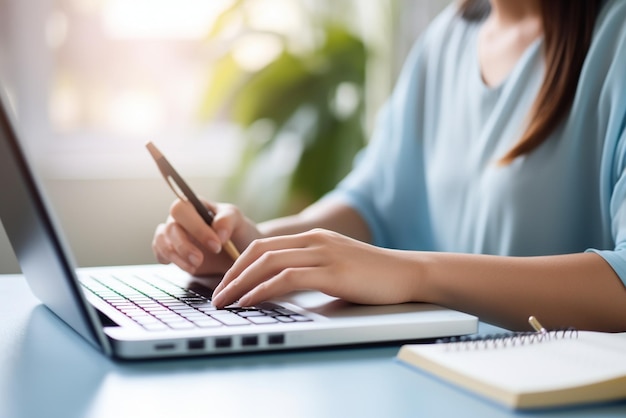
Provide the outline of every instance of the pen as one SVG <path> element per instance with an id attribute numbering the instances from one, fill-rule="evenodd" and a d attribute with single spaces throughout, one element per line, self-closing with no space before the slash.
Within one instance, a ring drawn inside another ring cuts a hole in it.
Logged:
<path id="1" fill-rule="evenodd" d="M 540 333 L 545 334 L 548 332 L 534 316 L 530 316 L 528 320 L 529 324 L 532 326 L 535 331 Z"/>
<path id="2" fill-rule="evenodd" d="M 191 189 L 168 161 L 152 142 L 148 142 L 146 146 L 156 163 L 161 173 L 177 197 L 182 200 L 190 202 L 208 226 L 212 226 L 215 214 L 211 209 L 206 207 L 197 197 Z M 224 249 L 233 260 L 236 260 L 240 254 L 230 239 L 223 246 Z"/>

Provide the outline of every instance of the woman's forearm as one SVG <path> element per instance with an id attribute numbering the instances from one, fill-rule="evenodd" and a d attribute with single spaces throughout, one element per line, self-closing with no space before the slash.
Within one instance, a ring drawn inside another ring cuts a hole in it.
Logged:
<path id="1" fill-rule="evenodd" d="M 405 268 L 398 274 L 407 279 L 400 282 L 410 288 L 412 300 L 430 302 L 475 314 L 483 320 L 512 329 L 528 329 L 527 316 L 536 315 L 546 327 L 575 326 L 580 329 L 599 329 L 609 331 L 626 331 L 626 289 L 617 275 L 603 258 L 593 253 L 530 257 L 512 257 L 450 253 L 401 251 L 402 256 L 408 263 L 393 264 L 398 268 Z M 319 228 L 332 230 L 368 243 L 371 238 L 367 225 L 354 209 L 344 205 L 324 203 L 314 205 L 300 214 L 263 223 L 258 227 L 265 236 L 288 235 Z"/>
<path id="2" fill-rule="evenodd" d="M 484 320 L 512 329 L 528 329 L 527 317 L 534 314 L 547 327 L 575 326 L 580 329 L 591 329 L 611 331 L 626 331 L 626 290 L 622 282 L 605 260 L 595 253 L 586 253 L 566 255 L 533 257 L 509 257 L 481 255 L 440 253 L 413 253 L 414 259 L 419 263 L 420 277 L 415 283 L 413 300 L 424 300 L 475 314 Z"/>

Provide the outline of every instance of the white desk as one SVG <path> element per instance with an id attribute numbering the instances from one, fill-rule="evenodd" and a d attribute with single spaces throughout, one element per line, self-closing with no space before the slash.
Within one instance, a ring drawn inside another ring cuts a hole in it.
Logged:
<path id="1" fill-rule="evenodd" d="M 408 368 L 393 360 L 399 345 L 332 349 L 205 358 L 126 363 L 110 361 L 91 347 L 32 296 L 21 275 L 0 275 L 0 317 L 4 320 L 0 327 L 0 418 L 46 417 L 61 418 L 84 417 L 120 418 L 127 417 L 188 417 L 231 416 L 346 417 L 509 417 L 514 413 Z M 626 402 L 604 406 L 533 414 L 532 417 L 592 417 L 626 416 Z M 481 323 L 481 332 L 492 332 L 494 328 Z"/>

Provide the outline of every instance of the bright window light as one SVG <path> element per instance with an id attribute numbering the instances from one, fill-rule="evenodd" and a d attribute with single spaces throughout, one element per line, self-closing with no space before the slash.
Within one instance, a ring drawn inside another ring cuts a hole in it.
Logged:
<path id="1" fill-rule="evenodd" d="M 219 13 L 233 1 L 229 0 L 110 0 L 104 3 L 102 17 L 106 33 L 113 39 L 198 39 L 205 36 Z"/>

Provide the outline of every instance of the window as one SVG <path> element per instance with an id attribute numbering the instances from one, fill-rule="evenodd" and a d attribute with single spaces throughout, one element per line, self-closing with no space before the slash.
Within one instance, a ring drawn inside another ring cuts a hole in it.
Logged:
<path id="1" fill-rule="evenodd" d="M 227 39 L 221 44 L 207 41 L 207 35 L 218 17 L 225 9 L 240 4 L 253 9 L 248 15 L 254 17 L 241 24 L 257 31 L 278 30 L 293 38 L 296 46 L 307 23 L 301 19 L 307 8 L 340 7 L 351 4 L 357 12 L 346 15 L 373 51 L 372 64 L 368 64 L 368 119 L 373 121 L 375 112 L 393 84 L 393 72 L 397 70 L 411 40 L 400 42 L 393 24 L 394 14 L 400 16 L 401 30 L 415 30 L 407 15 L 432 16 L 432 2 L 438 6 L 448 0 L 420 0 L 421 9 L 410 2 L 394 0 L 360 1 L 265 0 L 45 0 L 1 0 L 0 5 L 0 76 L 18 115 L 20 129 L 46 176 L 58 178 L 96 178 L 152 176 L 158 175 L 142 145 L 148 140 L 154 141 L 191 174 L 218 176 L 227 175 L 236 163 L 242 147 L 239 130 L 225 119 L 208 121 L 198 116 L 213 62 L 225 48 L 238 47 L 237 60 L 254 70 L 275 53 L 275 45 L 259 37 L 253 42 L 230 44 Z M 401 48 L 400 53 L 389 48 L 392 38 Z M 398 13 L 398 9 L 409 7 L 412 13 Z"/>
<path id="2" fill-rule="evenodd" d="M 186 172 L 197 170 L 218 175 L 232 165 L 238 149 L 237 130 L 226 122 L 200 120 L 197 110 L 205 87 L 215 47 L 206 43 L 206 36 L 218 14 L 233 2 L 226 0 L 37 0 L 26 2 L 14 0 L 1 3 L 3 52 L 1 69 L 11 101 L 16 109 L 21 133 L 27 138 L 33 155 L 42 165 L 45 175 L 55 177 L 95 177 L 152 175 L 154 168 L 142 145 L 148 140 L 154 141 L 183 159 L 187 166 Z M 202 160 L 192 156 L 203 154 Z"/>

